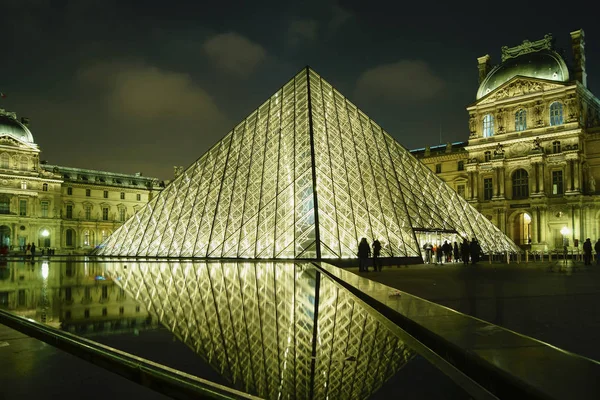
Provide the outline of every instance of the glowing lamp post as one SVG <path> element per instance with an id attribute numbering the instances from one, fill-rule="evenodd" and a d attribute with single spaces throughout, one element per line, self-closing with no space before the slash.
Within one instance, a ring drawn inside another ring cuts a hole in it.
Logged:
<path id="1" fill-rule="evenodd" d="M 571 231 L 568 227 L 564 226 L 561 230 L 560 233 L 562 234 L 563 240 L 563 246 L 566 247 L 568 246 L 568 236 L 571 232 Z"/>
<path id="2" fill-rule="evenodd" d="M 49 231 L 46 229 L 44 229 L 41 233 L 42 237 L 46 238 L 47 237 L 50 235 Z"/>

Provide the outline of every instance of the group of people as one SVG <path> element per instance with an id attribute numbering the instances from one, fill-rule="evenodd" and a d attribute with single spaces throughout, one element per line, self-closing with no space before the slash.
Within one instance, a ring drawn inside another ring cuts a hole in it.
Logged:
<path id="1" fill-rule="evenodd" d="M 374 271 L 382 271 L 382 266 L 380 258 L 381 250 L 382 246 L 378 239 L 374 240 L 371 246 L 369 244 L 366 238 L 363 237 L 359 243 L 358 247 L 359 267 L 359 272 L 369 272 L 369 260 L 372 253 L 373 257 L 373 267 Z M 372 246 L 372 252 L 370 251 Z"/>
<path id="2" fill-rule="evenodd" d="M 36 247 L 34 243 L 29 243 L 31 244 L 27 244 L 25 250 L 25 259 L 28 260 L 33 260 L 35 259 L 35 255 Z"/>
<path id="3" fill-rule="evenodd" d="M 587 267 L 587 265 L 592 265 L 592 244 L 590 238 L 587 238 L 583 245 L 584 257 L 584 263 Z M 596 265 L 600 267 L 600 239 L 598 239 L 598 240 L 593 247 L 596 253 Z"/>
<path id="4" fill-rule="evenodd" d="M 462 261 L 465 266 L 471 261 L 472 264 L 476 264 L 480 258 L 481 248 L 476 238 L 472 238 L 470 243 L 465 237 L 462 243 L 458 244 L 456 241 L 451 245 L 447 240 L 442 244 L 433 244 L 428 241 L 424 244 L 423 249 L 425 252 L 425 263 L 429 264 L 433 263 L 438 264 L 449 263 L 453 262 L 457 263 Z"/>

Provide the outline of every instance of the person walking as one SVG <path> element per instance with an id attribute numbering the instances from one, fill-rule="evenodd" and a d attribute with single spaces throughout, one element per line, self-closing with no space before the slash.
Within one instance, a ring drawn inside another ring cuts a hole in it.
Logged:
<path id="1" fill-rule="evenodd" d="M 468 265 L 469 261 L 469 253 L 470 251 L 468 239 L 464 238 L 462 243 L 461 244 L 461 257 L 464 265 Z"/>
<path id="2" fill-rule="evenodd" d="M 453 247 L 453 260 L 456 264 L 459 260 L 460 256 L 459 247 L 456 241 L 455 240 Z"/>
<path id="3" fill-rule="evenodd" d="M 371 250 L 366 238 L 363 237 L 359 243 L 358 247 L 359 267 L 359 272 L 368 272 L 368 261 L 371 254 Z"/>
<path id="4" fill-rule="evenodd" d="M 442 246 L 442 250 L 444 254 L 444 261 L 445 263 L 449 263 L 451 258 L 452 252 L 452 246 L 448 241 L 444 241 L 444 243 Z"/>
<path id="5" fill-rule="evenodd" d="M 598 240 L 595 244 L 594 248 L 596 253 L 596 265 L 599 266 L 600 266 L 600 239 L 598 239 Z"/>
<path id="6" fill-rule="evenodd" d="M 427 264 L 431 264 L 433 261 L 432 257 L 433 249 L 433 244 L 432 246 L 431 242 L 427 241 L 423 247 L 424 248 L 426 257 L 425 258 L 425 263 Z"/>
<path id="7" fill-rule="evenodd" d="M 472 238 L 472 240 L 469 246 L 471 261 L 472 264 L 476 264 L 479 260 L 479 254 L 481 249 L 478 242 L 477 242 L 476 238 Z"/>
<path id="8" fill-rule="evenodd" d="M 587 238 L 583 245 L 584 257 L 584 265 L 587 266 L 593 264 L 591 263 L 592 255 L 592 244 L 590 238 Z"/>
<path id="9" fill-rule="evenodd" d="M 381 244 L 378 239 L 375 239 L 373 243 L 372 242 L 373 258 L 373 263 L 374 271 L 378 271 L 381 272 L 382 268 L 381 262 L 380 259 Z"/>
<path id="10" fill-rule="evenodd" d="M 435 250 L 436 254 L 436 264 L 442 264 L 443 262 L 443 246 L 440 244 L 436 244 Z"/>

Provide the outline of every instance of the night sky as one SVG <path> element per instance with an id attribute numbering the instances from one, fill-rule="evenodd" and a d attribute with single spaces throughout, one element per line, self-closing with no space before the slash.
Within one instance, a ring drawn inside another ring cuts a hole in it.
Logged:
<path id="1" fill-rule="evenodd" d="M 570 61 L 571 53 L 569 32 L 581 28 L 585 30 L 588 80 L 591 91 L 600 96 L 600 28 L 596 14 L 578 2 L 569 7 L 563 2 L 544 1 L 537 6 L 513 3 L 480 2 L 458 7 L 454 2 L 409 2 L 262 1 L 230 2 L 170 1 L 84 1 L 2 0 L 1 25 L 0 91 L 8 95 L 0 101 L 0 107 L 29 118 L 33 137 L 42 150 L 41 159 L 53 164 L 128 173 L 138 172 L 163 179 L 172 179 L 174 165 L 188 166 L 307 64 L 408 148 L 424 147 L 442 142 L 468 140 L 466 106 L 474 101 L 478 85 L 477 57 L 490 53 L 494 64 L 500 61 L 500 46 L 512 46 L 552 33 Z"/>

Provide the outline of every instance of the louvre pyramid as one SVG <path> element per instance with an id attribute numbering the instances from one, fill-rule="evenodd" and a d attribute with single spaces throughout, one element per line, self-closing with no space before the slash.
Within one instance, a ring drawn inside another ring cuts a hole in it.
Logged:
<path id="1" fill-rule="evenodd" d="M 294 77 L 174 180 L 157 196 L 110 236 L 96 251 L 97 255 L 122 256 L 235 258 L 355 258 L 359 238 L 379 239 L 383 246 L 382 256 L 421 257 L 415 230 L 454 230 L 463 237 L 477 237 L 483 250 L 490 252 L 519 251 L 505 235 L 367 116 L 315 72 L 307 67 Z"/>
<path id="2" fill-rule="evenodd" d="M 108 264 L 107 270 L 117 283 L 130 295 L 145 305 L 149 312 L 179 339 L 204 359 L 237 389 L 268 399 L 306 398 L 325 399 L 366 399 L 411 360 L 415 353 L 405 342 L 400 329 L 358 301 L 346 290 L 323 276 L 308 263 L 278 262 L 218 262 L 179 262 Z M 317 343 L 313 359 L 313 338 L 316 333 Z"/>

